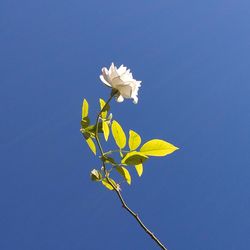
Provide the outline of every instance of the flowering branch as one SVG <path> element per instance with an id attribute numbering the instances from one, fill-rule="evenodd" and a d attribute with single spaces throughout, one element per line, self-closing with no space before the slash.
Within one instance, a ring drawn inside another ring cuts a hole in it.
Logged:
<path id="1" fill-rule="evenodd" d="M 101 154 L 99 157 L 102 162 L 102 166 L 100 170 L 93 169 L 91 172 L 91 179 L 97 182 L 101 182 L 107 189 L 115 191 L 122 205 L 135 219 L 141 227 L 155 242 L 162 250 L 168 250 L 160 241 L 145 225 L 134 211 L 126 203 L 121 193 L 120 184 L 110 177 L 113 170 L 116 170 L 129 185 L 131 184 L 131 176 L 127 168 L 129 166 L 134 166 L 139 176 L 141 176 L 143 172 L 143 164 L 148 160 L 149 156 L 164 156 L 172 153 L 179 148 L 163 140 L 155 139 L 149 141 L 143 144 L 139 151 L 137 150 L 141 143 L 141 138 L 139 134 L 132 130 L 129 131 L 128 150 L 124 150 L 127 143 L 126 135 L 120 124 L 116 120 L 111 121 L 112 115 L 107 116 L 110 108 L 109 104 L 114 96 L 118 102 L 122 102 L 126 98 L 132 98 L 136 104 L 138 100 L 137 96 L 141 81 L 134 80 L 132 75 L 126 67 L 122 66 L 118 69 L 112 64 L 109 70 L 103 67 L 102 71 L 101 80 L 112 89 L 110 97 L 106 102 L 100 98 L 100 111 L 97 116 L 94 125 L 90 125 L 90 120 L 88 115 L 89 107 L 87 100 L 84 99 L 82 109 L 81 131 L 88 145 L 94 154 L 96 155 L 96 143 Z M 108 142 L 110 131 L 110 127 L 114 139 L 118 149 L 111 150 L 104 152 L 101 143 L 99 134 L 103 133 L 104 139 Z M 119 153 L 120 157 L 119 164 L 113 154 Z M 108 169 L 108 165 L 112 165 L 110 169 Z"/>

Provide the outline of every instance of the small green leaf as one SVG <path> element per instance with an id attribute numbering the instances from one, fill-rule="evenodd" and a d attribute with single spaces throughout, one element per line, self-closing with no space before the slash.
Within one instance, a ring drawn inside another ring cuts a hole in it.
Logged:
<path id="1" fill-rule="evenodd" d="M 90 122 L 89 118 L 87 117 L 83 117 L 85 118 L 82 118 L 81 125 L 83 129 L 84 127 L 84 129 L 89 126 Z"/>
<path id="2" fill-rule="evenodd" d="M 141 143 L 141 138 L 139 134 L 132 130 L 130 130 L 129 133 L 129 147 L 131 151 L 134 150 L 136 150 L 139 146 Z"/>
<path id="3" fill-rule="evenodd" d="M 140 152 L 141 152 L 146 155 L 151 156 L 164 156 L 172 153 L 176 150 L 178 149 L 178 148 L 171 144 L 163 140 L 155 139 L 154 139 L 147 142 L 141 147 Z"/>
<path id="4" fill-rule="evenodd" d="M 81 125 L 83 129 L 84 127 L 84 129 L 89 126 L 90 122 L 89 118 L 88 117 L 88 111 L 89 107 L 88 103 L 86 99 L 83 100 L 82 109 L 82 116 Z"/>
<path id="5" fill-rule="evenodd" d="M 113 158 L 111 157 L 105 156 L 101 156 L 101 160 L 102 160 L 106 163 L 112 164 L 113 165 L 117 165 L 117 164 Z"/>
<path id="6" fill-rule="evenodd" d="M 90 138 L 92 137 L 90 137 L 86 139 L 86 141 L 88 145 L 92 152 L 96 155 L 96 147 L 94 141 Z"/>
<path id="7" fill-rule="evenodd" d="M 96 126 L 95 125 L 91 125 L 87 127 L 86 126 L 85 131 L 86 131 L 90 133 L 91 133 L 95 134 L 96 132 Z M 102 128 L 102 122 L 99 122 L 98 125 L 98 133 L 103 133 Z"/>
<path id="8" fill-rule="evenodd" d="M 90 132 L 90 131 L 83 128 L 79 130 L 82 132 L 82 133 L 85 139 L 86 139 L 90 138 L 88 137 L 95 138 L 95 136 L 93 132 Z"/>
<path id="9" fill-rule="evenodd" d="M 99 103 L 100 101 L 100 107 L 101 111 L 104 107 L 104 109 L 101 114 L 101 117 L 105 119 L 110 108 L 108 104 L 106 106 L 106 102 L 102 99 L 100 97 Z"/>
<path id="10" fill-rule="evenodd" d="M 105 140 L 107 141 L 109 137 L 110 131 L 109 126 L 107 121 L 103 121 L 102 124 L 102 128 Z"/>
<path id="11" fill-rule="evenodd" d="M 139 165 L 135 165 L 135 168 L 140 178 L 141 174 L 142 176 L 143 170 L 143 165 L 141 164 L 137 164 Z"/>
<path id="12" fill-rule="evenodd" d="M 107 181 L 107 179 L 107 178 L 106 178 L 102 180 L 102 184 L 108 189 L 111 190 L 115 189 L 113 187 L 114 186 L 115 188 L 117 188 L 117 184 L 116 183 L 113 179 L 109 178 L 108 179 Z M 112 186 L 109 182 L 110 182 L 114 185 L 113 186 Z M 108 183 L 108 181 L 109 180 L 109 181 Z"/>
<path id="13" fill-rule="evenodd" d="M 121 174 L 129 185 L 131 184 L 131 176 L 129 172 L 126 168 L 119 166 L 118 165 L 115 169 Z"/>
<path id="14" fill-rule="evenodd" d="M 120 149 L 123 149 L 126 145 L 126 136 L 122 128 L 118 122 L 114 120 L 113 120 L 111 128 L 112 132 L 112 134 L 117 145 Z"/>
<path id="15" fill-rule="evenodd" d="M 99 181 L 102 179 L 102 175 L 101 172 L 95 169 L 93 169 L 90 174 L 91 180 L 94 181 Z"/>
<path id="16" fill-rule="evenodd" d="M 86 117 L 88 117 L 88 111 L 89 107 L 88 103 L 86 99 L 83 100 L 82 109 L 82 120 Z"/>
<path id="17" fill-rule="evenodd" d="M 133 151 L 128 153 L 127 153 L 125 157 L 123 158 L 121 162 L 122 164 L 131 165 L 137 165 L 142 163 L 149 158 L 147 157 L 149 156 L 147 156 L 140 152 Z"/>
<path id="18" fill-rule="evenodd" d="M 82 132 L 85 139 L 86 140 L 91 137 L 90 133 L 85 131 Z"/>

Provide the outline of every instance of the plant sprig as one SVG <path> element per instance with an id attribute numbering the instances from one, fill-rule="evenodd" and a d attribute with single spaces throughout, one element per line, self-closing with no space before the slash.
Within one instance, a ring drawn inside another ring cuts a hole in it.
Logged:
<path id="1" fill-rule="evenodd" d="M 119 122 L 113 119 L 110 110 L 110 103 L 112 98 L 116 96 L 118 91 L 114 89 L 106 103 L 103 99 L 99 99 L 100 105 L 100 110 L 96 118 L 95 123 L 91 125 L 89 115 L 89 105 L 86 99 L 84 99 L 82 107 L 81 133 L 83 134 L 87 144 L 92 152 L 97 156 L 97 147 L 100 154 L 99 158 L 102 164 L 101 169 L 93 169 L 90 175 L 92 180 L 100 183 L 108 189 L 115 191 L 123 207 L 132 215 L 147 234 L 156 242 L 158 246 L 165 250 L 167 249 L 160 241 L 144 224 L 139 217 L 139 215 L 132 210 L 127 204 L 124 199 L 121 192 L 121 186 L 113 176 L 113 171 L 118 172 L 127 184 L 131 185 L 132 180 L 130 172 L 131 167 L 135 168 L 138 175 L 142 177 L 143 171 L 143 166 L 152 156 L 157 157 L 165 156 L 172 153 L 178 149 L 177 147 L 170 143 L 160 139 L 153 139 L 146 142 L 141 146 L 141 136 L 133 130 L 129 131 L 128 138 Z M 101 142 L 101 133 L 105 142 L 111 144 L 109 139 L 111 133 L 114 140 L 115 148 L 105 152 L 103 149 Z M 114 155 L 119 156 L 119 160 L 114 159 Z"/>

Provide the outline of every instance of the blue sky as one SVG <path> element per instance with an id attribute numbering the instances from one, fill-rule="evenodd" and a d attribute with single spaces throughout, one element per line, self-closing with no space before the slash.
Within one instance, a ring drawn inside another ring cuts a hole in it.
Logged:
<path id="1" fill-rule="evenodd" d="M 155 158 L 145 164 L 144 174 L 141 179 L 133 172 L 132 187 L 124 186 L 123 193 L 129 205 L 135 210 L 154 233 L 165 243 L 169 250 L 191 249 L 196 250 L 248 250 L 250 246 L 250 184 L 249 179 L 250 169 L 250 83 L 249 65 L 250 61 L 250 2 L 245 0 L 179 1 L 81 1 L 77 0 L 11 1 L 2 0 L 0 4 L 0 70 L 0 110 L 1 114 L 0 133 L 1 170 L 0 179 L 0 250 L 50 250 L 149 249 L 158 249 L 155 245 L 122 208 L 115 194 L 88 180 L 91 169 L 99 167 L 99 162 L 91 155 L 79 132 L 82 99 L 87 97 L 93 117 L 97 110 L 98 97 L 107 98 L 110 92 L 99 80 L 100 69 L 112 63 L 123 64 L 132 69 L 136 79 L 143 81 L 139 96 L 139 103 L 135 106 L 130 100 L 120 104 L 112 102 L 112 113 L 127 131 L 131 128 L 140 133 L 144 139 L 161 138 L 181 147 L 176 153 L 164 158 Z"/>

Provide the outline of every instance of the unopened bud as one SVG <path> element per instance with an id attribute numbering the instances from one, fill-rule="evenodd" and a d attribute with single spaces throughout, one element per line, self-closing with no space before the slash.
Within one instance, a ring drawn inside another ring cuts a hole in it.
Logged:
<path id="1" fill-rule="evenodd" d="M 102 175 L 101 174 L 98 170 L 94 169 L 93 169 L 90 174 L 91 180 L 94 181 L 100 181 L 102 179 Z"/>

